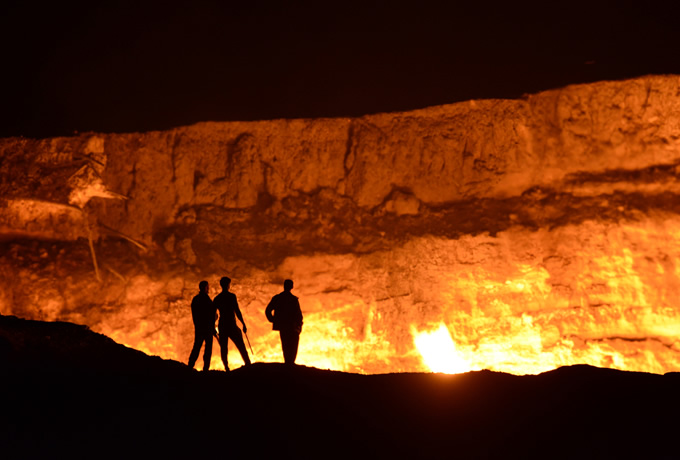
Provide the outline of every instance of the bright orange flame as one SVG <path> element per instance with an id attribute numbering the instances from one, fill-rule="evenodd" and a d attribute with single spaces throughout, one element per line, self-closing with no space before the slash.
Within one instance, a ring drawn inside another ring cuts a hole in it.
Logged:
<path id="1" fill-rule="evenodd" d="M 582 364 L 632 371 L 662 373 L 680 370 L 680 312 L 676 300 L 680 294 L 680 266 L 673 261 L 680 259 L 680 219 L 613 226 L 591 222 L 550 231 L 515 230 L 491 236 L 464 237 L 455 241 L 431 238 L 417 240 L 367 261 L 354 255 L 289 258 L 284 269 L 302 282 L 297 288 L 305 318 L 297 364 L 348 372 L 371 373 L 430 371 L 453 373 L 482 369 L 515 374 L 536 374 L 567 365 Z M 119 342 L 163 358 L 186 362 L 194 339 L 189 306 L 192 293 L 184 292 L 185 279 L 154 280 L 146 276 L 131 278 L 116 309 L 98 310 L 91 327 Z M 257 274 L 236 287 L 256 362 L 282 362 L 280 339 L 263 314 L 267 302 L 280 286 L 266 285 L 266 274 Z M 45 313 L 54 310 L 52 318 L 58 318 L 62 302 L 36 301 Z M 172 287 L 183 294 L 160 309 L 157 303 Z M 243 365 L 238 353 L 230 349 L 230 368 Z M 212 368 L 220 369 L 219 346 L 215 345 Z M 506 254 L 508 246 L 521 255 Z M 421 257 L 423 253 L 438 255 L 434 258 Z M 86 324 L 85 317 L 72 319 Z"/>
<path id="2" fill-rule="evenodd" d="M 466 372 L 471 370 L 469 363 L 459 355 L 449 332 L 445 324 L 441 323 L 437 330 L 426 332 L 416 332 L 413 328 L 414 342 L 416 347 L 421 354 L 425 363 L 432 372 L 453 374 Z"/>

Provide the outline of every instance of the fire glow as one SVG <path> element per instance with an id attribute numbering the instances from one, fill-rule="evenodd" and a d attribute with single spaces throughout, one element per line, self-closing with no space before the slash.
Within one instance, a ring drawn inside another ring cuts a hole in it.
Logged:
<path id="1" fill-rule="evenodd" d="M 437 330 L 426 332 L 414 332 L 414 342 L 416 347 L 422 356 L 425 363 L 432 372 L 441 373 L 448 373 L 452 374 L 465 372 L 471 370 L 469 364 L 458 355 L 455 345 L 448 330 L 444 324 L 440 324 Z"/>
<path id="2" fill-rule="evenodd" d="M 473 101 L 406 113 L 380 114 L 353 119 L 285 120 L 239 123 L 201 123 L 164 132 L 75 136 L 42 140 L 0 139 L 0 236 L 11 242 L 0 258 L 6 281 L 0 293 L 0 312 L 32 319 L 81 323 L 125 345 L 168 359 L 186 363 L 194 336 L 189 304 L 201 278 L 216 287 L 221 276 L 231 276 L 247 325 L 255 362 L 282 362 L 279 339 L 262 313 L 272 295 L 280 292 L 282 279 L 293 278 L 305 318 L 297 364 L 364 374 L 403 372 L 459 372 L 482 369 L 518 374 L 533 374 L 575 364 L 663 374 L 680 371 L 680 195 L 679 76 L 662 76 L 570 87 L 508 101 Z M 222 368 L 216 343 L 211 367 Z M 241 364 L 238 353 L 232 353 L 231 368 Z"/>
<path id="3" fill-rule="evenodd" d="M 568 365 L 577 364 L 663 374 L 680 369 L 678 338 L 680 334 L 680 316 L 672 304 L 679 274 L 674 266 L 664 262 L 677 256 L 680 234 L 666 231 L 674 222 L 668 220 L 664 226 L 644 224 L 614 227 L 591 223 L 584 226 L 590 240 L 569 242 L 573 229 L 566 228 L 546 240 L 547 232 L 476 237 L 456 241 L 427 239 L 390 252 L 388 260 L 392 263 L 391 279 L 385 279 L 382 265 L 367 264 L 363 257 L 353 255 L 289 258 L 284 267 L 297 280 L 295 292 L 300 298 L 305 318 L 297 364 L 357 373 L 424 372 L 456 373 L 482 369 L 519 374 L 535 374 Z M 188 313 L 189 294 L 165 311 L 140 308 L 173 283 L 151 285 L 146 279 L 127 289 L 127 295 L 137 306 L 130 305 L 92 327 L 126 345 L 167 358 L 185 362 L 193 332 Z M 262 313 L 268 299 L 280 289 L 276 284 L 260 285 L 266 272 L 235 285 L 257 362 L 282 362 L 279 339 Z M 513 261 L 512 257 L 491 253 L 485 262 L 472 265 L 439 259 L 420 259 L 419 253 L 456 254 L 464 246 L 473 254 L 494 247 L 502 252 L 508 241 L 528 241 L 535 247 L 543 239 L 546 245 L 558 240 L 562 246 L 549 261 L 535 264 Z M 407 286 L 406 294 L 390 297 L 383 294 L 385 286 Z M 552 264 L 564 254 L 571 254 L 570 271 L 565 274 L 564 261 L 557 271 Z M 364 284 L 348 283 L 345 289 L 334 288 L 339 281 L 355 277 L 367 280 Z M 231 350 L 232 367 L 242 365 L 237 352 Z M 218 350 L 213 354 L 213 368 L 221 369 Z M 670 253 L 652 262 L 648 253 Z M 158 326 L 174 321 L 169 332 Z M 568 280 L 570 288 L 566 290 L 557 280 Z M 420 263 L 409 266 L 415 254 Z M 393 267 L 411 267 L 400 273 Z"/>
<path id="4" fill-rule="evenodd" d="M 512 229 L 495 235 L 465 236 L 455 240 L 429 237 L 414 240 L 382 253 L 288 257 L 279 270 L 295 279 L 305 319 L 297 363 L 320 368 L 359 373 L 426 372 L 457 373 L 482 369 L 518 374 L 535 374 L 568 365 L 577 364 L 661 374 L 680 370 L 680 314 L 676 305 L 680 289 L 680 267 L 673 262 L 680 259 L 680 219 L 670 215 L 615 225 L 592 221 L 551 230 Z M 163 358 L 186 362 L 193 337 L 189 304 L 197 283 L 180 277 L 154 278 L 144 274 L 128 278 L 103 270 L 104 283 L 98 284 L 92 272 L 84 272 L 84 282 L 97 284 L 100 307 L 68 311 L 69 297 L 48 285 L 36 284 L 25 304 L 41 306 L 33 313 L 35 319 L 69 321 L 85 324 L 123 344 Z M 263 315 L 267 301 L 281 289 L 268 272 L 253 270 L 233 284 L 248 326 L 255 362 L 282 362 L 279 338 Z M 211 368 L 223 369 L 215 342 Z M 230 354 L 230 368 L 243 365 L 234 349 Z M 222 274 L 209 279 L 214 287 Z M 105 269 L 113 265 L 110 259 L 102 265 Z M 2 311 L 12 311 L 5 302 Z"/>

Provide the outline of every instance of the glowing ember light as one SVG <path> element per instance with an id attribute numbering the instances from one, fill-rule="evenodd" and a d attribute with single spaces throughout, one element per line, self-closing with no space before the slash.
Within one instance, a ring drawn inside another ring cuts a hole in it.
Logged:
<path id="1" fill-rule="evenodd" d="M 356 119 L 285 120 L 244 123 L 202 123 L 163 133 L 87 135 L 39 140 L 0 138 L 0 239 L 6 242 L 0 257 L 5 282 L 0 290 L 0 313 L 29 319 L 75 322 L 146 353 L 187 363 L 195 335 L 189 306 L 201 278 L 208 279 L 216 296 L 221 275 L 230 274 L 248 327 L 252 362 L 283 362 L 279 336 L 262 312 L 285 276 L 294 279 L 304 316 L 297 364 L 346 372 L 381 373 L 482 369 L 524 375 L 576 364 L 661 374 L 680 371 L 680 206 L 680 157 L 677 75 L 565 88 L 515 101 L 483 101 Z M 214 343 L 211 369 L 222 369 L 219 344 Z M 230 346 L 229 367 L 242 366 L 239 352 Z M 488 129 L 485 118 L 499 121 Z"/>
<path id="2" fill-rule="evenodd" d="M 425 363 L 432 372 L 448 373 L 452 374 L 466 372 L 471 370 L 470 365 L 458 355 L 455 345 L 445 324 L 441 323 L 438 329 L 430 332 L 423 332 L 417 333 L 413 329 L 414 340 L 415 346 L 421 354 Z"/>

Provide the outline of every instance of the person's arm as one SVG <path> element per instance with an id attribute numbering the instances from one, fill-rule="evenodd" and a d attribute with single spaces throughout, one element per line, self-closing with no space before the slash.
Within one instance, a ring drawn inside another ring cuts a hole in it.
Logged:
<path id="1" fill-rule="evenodd" d="M 211 307 L 214 311 L 213 328 L 214 329 L 216 329 L 215 326 L 219 317 L 218 301 L 219 301 L 218 296 L 216 296 L 211 302 Z"/>
<path id="2" fill-rule="evenodd" d="M 273 323 L 274 321 L 274 308 L 275 303 L 274 301 L 275 297 L 273 297 L 269 303 L 265 310 L 265 314 L 268 321 Z"/>
<path id="3" fill-rule="evenodd" d="M 214 316 L 210 325 L 210 330 L 212 330 L 213 334 L 214 336 L 217 332 L 216 327 L 216 322 L 218 318 L 218 310 L 217 310 L 215 302 L 211 301 L 210 302 L 210 307 L 211 311 L 214 311 Z"/>
<path id="4" fill-rule="evenodd" d="M 234 294 L 234 308 L 236 316 L 241 322 L 243 326 L 243 332 L 245 333 L 247 332 L 247 328 L 240 310 L 236 296 Z"/>
<path id="5" fill-rule="evenodd" d="M 295 299 L 296 308 L 296 312 L 298 315 L 298 320 L 299 330 L 301 331 L 303 323 L 303 316 L 301 310 L 301 309 L 298 298 Z"/>

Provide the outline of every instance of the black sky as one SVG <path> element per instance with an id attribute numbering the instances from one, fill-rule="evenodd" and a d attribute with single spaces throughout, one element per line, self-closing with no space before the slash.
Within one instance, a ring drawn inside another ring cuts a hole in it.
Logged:
<path id="1" fill-rule="evenodd" d="M 209 120 L 251 120 L 276 118 L 354 116 L 386 111 L 407 110 L 477 98 L 515 97 L 568 84 L 667 73 L 680 73 L 680 29 L 673 3 L 637 2 L 504 2 L 499 6 L 493 2 L 341 2 L 173 1 L 138 0 L 102 2 L 54 2 L 4 1 L 0 7 L 0 37 L 3 57 L 0 137 L 69 135 L 77 131 L 122 132 L 162 129 Z"/>

